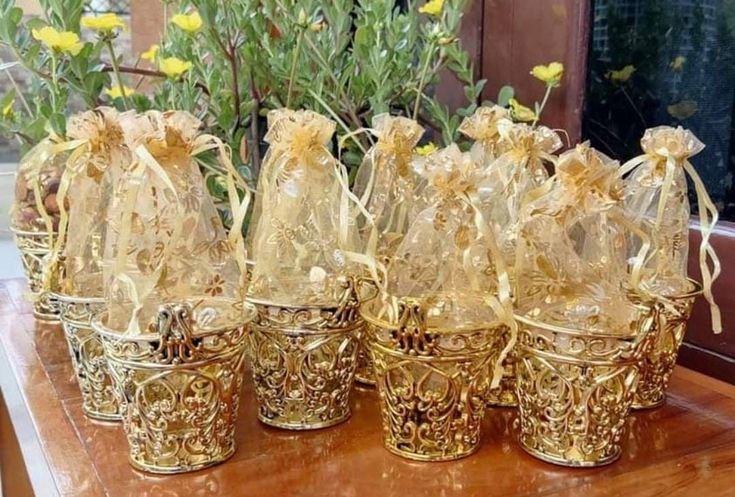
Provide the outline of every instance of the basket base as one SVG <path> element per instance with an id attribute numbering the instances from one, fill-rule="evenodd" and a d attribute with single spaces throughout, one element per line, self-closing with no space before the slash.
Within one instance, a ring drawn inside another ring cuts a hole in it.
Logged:
<path id="1" fill-rule="evenodd" d="M 258 417 L 259 421 L 269 426 L 276 428 L 288 430 L 299 431 L 317 430 L 330 427 L 347 421 L 351 416 L 351 410 L 348 409 L 343 416 L 328 421 L 311 423 L 298 423 L 285 421 L 281 421 L 277 419 L 271 419 L 264 416 L 260 413 L 258 413 Z"/>
<path id="2" fill-rule="evenodd" d="M 597 461 L 580 461 L 564 459 L 559 457 L 552 456 L 532 448 L 528 447 L 520 440 L 519 444 L 523 450 L 532 456 L 545 462 L 561 466 L 581 468 L 585 467 L 589 468 L 609 465 L 619 459 L 622 453 L 622 449 L 618 447 L 613 455 Z"/>
<path id="3" fill-rule="evenodd" d="M 210 461 L 192 466 L 168 467 L 142 464 L 135 461 L 130 457 L 128 459 L 129 464 L 135 469 L 142 472 L 152 474 L 170 475 L 175 474 L 187 473 L 206 469 L 224 462 L 231 458 L 234 454 L 236 449 L 233 443 L 232 448 L 220 458 Z"/>
<path id="4" fill-rule="evenodd" d="M 632 405 L 632 409 L 637 410 L 646 410 L 658 408 L 664 405 L 666 401 L 665 395 L 663 398 L 657 401 L 650 403 L 642 403 L 634 402 Z"/>
<path id="5" fill-rule="evenodd" d="M 439 456 L 433 455 L 420 454 L 399 449 L 384 442 L 384 447 L 393 454 L 401 457 L 407 459 L 424 462 L 446 462 L 461 459 L 469 456 L 475 453 L 479 449 L 480 444 L 460 453 L 443 455 Z"/>

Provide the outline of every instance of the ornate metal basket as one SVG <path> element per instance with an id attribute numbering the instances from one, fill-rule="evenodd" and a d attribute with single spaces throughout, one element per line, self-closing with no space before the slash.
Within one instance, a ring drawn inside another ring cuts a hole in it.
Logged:
<path id="1" fill-rule="evenodd" d="M 11 227 L 15 240 L 16 245 L 20 251 L 23 267 L 28 280 L 30 292 L 33 302 L 33 313 L 37 319 L 50 322 L 59 322 L 59 307 L 52 294 L 43 291 L 43 280 L 44 260 L 51 251 L 49 236 L 47 232 L 35 232 L 18 230 Z"/>
<path id="2" fill-rule="evenodd" d="M 643 356 L 639 365 L 640 377 L 633 404 L 633 409 L 644 409 L 658 407 L 664 403 L 670 378 L 676 363 L 678 352 L 683 340 L 695 300 L 702 292 L 702 286 L 697 282 L 690 279 L 691 291 L 682 295 L 666 298 L 667 302 L 659 301 L 659 307 L 660 311 L 654 325 L 653 336 L 653 344 L 650 348 L 648 353 Z"/>
<path id="3" fill-rule="evenodd" d="M 100 334 L 122 408 L 123 422 L 129 446 L 129 461 L 134 468 L 153 473 L 179 473 L 197 470 L 225 461 L 235 453 L 235 425 L 244 370 L 247 323 L 253 318 L 255 311 L 242 303 L 220 298 L 214 298 L 198 303 L 162 304 L 155 327 L 146 335 L 127 336 L 106 326 L 106 311 L 93 320 L 93 327 Z"/>
<path id="4" fill-rule="evenodd" d="M 639 315 L 626 334 L 590 332 L 555 326 L 516 315 L 519 326 L 519 359 L 517 373 L 520 426 L 520 443 L 523 449 L 539 459 L 559 465 L 586 467 L 605 465 L 615 461 L 621 454 L 620 441 L 624 434 L 624 426 L 631 407 L 639 374 L 637 364 L 650 347 L 653 336 L 650 332 L 655 318 L 654 307 L 640 304 L 635 306 Z"/>
<path id="5" fill-rule="evenodd" d="M 100 298 L 85 298 L 60 294 L 52 294 L 60 308 L 60 316 L 76 376 L 83 400 L 82 407 L 85 414 L 91 418 L 106 421 L 119 421 L 121 417 L 119 404 L 114 392 L 114 388 L 100 338 L 93 330 L 91 325 L 92 317 L 104 309 L 104 300 Z"/>
<path id="6" fill-rule="evenodd" d="M 283 305 L 251 298 L 246 299 L 256 307 L 257 314 L 251 326 L 250 351 L 255 391 L 259 405 L 258 416 L 263 423 L 284 429 L 303 430 L 323 428 L 343 422 L 350 417 L 349 395 L 353 384 L 357 363 L 358 345 L 364 322 L 358 315 L 359 298 L 352 279 L 342 281 L 342 292 L 336 306 L 295 306 Z"/>
<path id="7" fill-rule="evenodd" d="M 487 393 L 492 380 L 491 369 L 507 342 L 506 326 L 490 326 L 468 329 L 432 329 L 427 324 L 427 311 L 421 301 L 401 298 L 398 302 L 398 318 L 395 325 L 378 318 L 373 305 L 367 304 L 360 309 L 366 323 L 366 335 L 373 361 L 382 419 L 385 447 L 391 452 L 406 458 L 424 461 L 446 461 L 468 456 L 478 449 Z"/>

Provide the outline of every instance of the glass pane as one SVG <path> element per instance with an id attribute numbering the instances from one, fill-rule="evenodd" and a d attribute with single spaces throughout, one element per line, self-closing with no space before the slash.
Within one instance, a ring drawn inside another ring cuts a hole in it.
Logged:
<path id="1" fill-rule="evenodd" d="M 588 77 L 588 91 L 583 125 L 585 136 L 602 151 L 622 161 L 640 154 L 639 139 L 646 128 L 663 124 L 688 127 L 707 145 L 707 149 L 692 160 L 707 186 L 724 219 L 735 220 L 735 193 L 733 189 L 733 173 L 735 169 L 735 155 L 732 124 L 735 98 L 735 0 L 592 0 L 593 14 Z"/>

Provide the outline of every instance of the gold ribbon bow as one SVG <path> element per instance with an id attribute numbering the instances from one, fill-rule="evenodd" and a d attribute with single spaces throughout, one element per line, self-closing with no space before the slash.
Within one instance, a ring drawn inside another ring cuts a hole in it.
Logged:
<path id="1" fill-rule="evenodd" d="M 669 196 L 677 171 L 681 168 L 691 179 L 695 187 L 699 208 L 700 227 L 702 236 L 699 252 L 699 263 L 703 281 L 703 293 L 710 307 L 713 330 L 716 334 L 722 332 L 721 314 L 712 292 L 712 285 L 721 272 L 720 262 L 710 242 L 711 236 L 719 217 L 718 211 L 708 194 L 704 183 L 689 160 L 704 149 L 704 144 L 690 131 L 681 127 L 660 126 L 646 130 L 641 141 L 643 154 L 628 161 L 620 170 L 621 177 L 646 163 L 652 163 L 655 168 L 653 172 L 660 174 L 662 169 L 664 176 L 658 202 L 654 230 L 658 230 L 662 223 L 665 209 L 665 201 Z"/>

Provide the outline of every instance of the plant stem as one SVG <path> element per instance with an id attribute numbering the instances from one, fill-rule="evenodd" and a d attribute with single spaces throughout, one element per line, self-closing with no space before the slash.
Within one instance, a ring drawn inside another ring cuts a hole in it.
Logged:
<path id="1" fill-rule="evenodd" d="M 292 94 L 294 83 L 296 68 L 300 54 L 302 44 L 305 33 L 305 29 L 301 28 L 298 36 L 295 50 L 290 73 L 288 89 L 286 105 L 286 108 L 290 108 L 290 106 L 292 99 Z"/>
<path id="2" fill-rule="evenodd" d="M 540 105 L 537 112 L 536 111 L 536 116 L 531 126 L 536 126 L 545 107 L 547 103 L 553 88 L 551 85 L 547 85 L 545 94 L 541 104 Z"/>
<path id="3" fill-rule="evenodd" d="M 112 42 L 112 38 L 107 38 L 105 41 L 107 47 L 110 53 L 112 66 L 122 97 L 124 105 L 125 110 L 129 110 L 129 104 L 128 97 L 125 90 L 121 76 L 118 63 Z"/>
<path id="4" fill-rule="evenodd" d="M 250 76 L 250 90 L 253 103 L 251 111 L 251 126 L 252 152 L 252 158 L 253 174 L 256 178 L 259 172 L 261 163 L 260 151 L 259 122 L 258 124 L 260 104 L 260 97 L 257 92 L 253 70 L 251 67 Z"/>
<path id="5" fill-rule="evenodd" d="M 19 86 L 15 80 L 10 69 L 6 69 L 6 74 L 11 83 L 15 90 L 17 95 L 29 116 L 32 116 L 33 114 L 28 103 L 23 94 Z M 0 58 L 0 64 L 2 61 Z"/>
<path id="6" fill-rule="evenodd" d="M 52 85 L 51 98 L 52 108 L 54 113 L 58 112 L 57 111 L 57 100 L 56 95 L 58 91 L 57 66 L 57 57 L 55 52 L 52 52 L 51 57 L 51 81 Z"/>
<path id="7" fill-rule="evenodd" d="M 429 47 L 428 53 L 425 61 L 420 75 L 419 84 L 417 90 L 417 94 L 414 107 L 413 115 L 413 119 L 416 120 L 418 116 L 420 108 L 421 98 L 424 90 L 425 80 L 435 47 L 435 43 L 432 41 Z"/>

